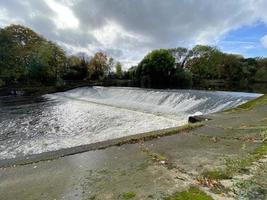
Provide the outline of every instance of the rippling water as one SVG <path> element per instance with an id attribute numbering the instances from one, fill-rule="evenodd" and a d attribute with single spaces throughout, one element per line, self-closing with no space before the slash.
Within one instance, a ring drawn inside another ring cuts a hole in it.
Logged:
<path id="1" fill-rule="evenodd" d="M 0 97 L 0 159 L 10 158 L 66 148 L 120 137 L 149 131 L 173 127 L 186 123 L 188 115 L 212 113 L 236 106 L 260 95 L 257 94 L 224 92 L 195 91 L 193 90 L 148 90 L 132 88 L 126 88 L 84 87 L 65 92 L 46 95 L 37 98 L 21 97 Z"/>

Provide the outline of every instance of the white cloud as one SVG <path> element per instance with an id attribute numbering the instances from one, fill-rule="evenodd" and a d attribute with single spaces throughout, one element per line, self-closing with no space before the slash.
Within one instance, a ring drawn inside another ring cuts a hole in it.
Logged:
<path id="1" fill-rule="evenodd" d="M 267 48 L 267 35 L 265 35 L 265 36 L 261 38 L 261 43 L 263 46 L 263 47 Z"/>
<path id="2" fill-rule="evenodd" d="M 67 28 L 77 29 L 79 26 L 79 21 L 74 15 L 71 9 L 66 6 L 59 3 L 54 0 L 46 0 L 47 5 L 57 14 L 57 16 L 56 18 L 52 17 L 52 19 L 56 25 L 59 29 L 69 29 Z"/>
<path id="3" fill-rule="evenodd" d="M 32 28 L 46 37 L 59 43 L 69 52 L 76 52 L 80 51 L 85 52 L 91 55 L 97 51 L 102 50 L 129 66 L 138 62 L 149 51 L 155 48 L 164 48 L 182 46 L 192 46 L 196 44 L 209 44 L 214 45 L 219 44 L 225 34 L 244 25 L 250 25 L 260 21 L 267 23 L 267 0 L 223 0 L 170 0 L 166 1 L 158 0 L 140 0 L 136 1 L 130 0 L 49 0 L 9 0 L 7 1 L 0 1 L 0 24 L 2 26 L 12 23 L 21 23 Z M 244 44 L 244 49 L 252 49 L 254 44 Z M 263 45 L 267 46 L 265 36 L 261 41 Z"/>

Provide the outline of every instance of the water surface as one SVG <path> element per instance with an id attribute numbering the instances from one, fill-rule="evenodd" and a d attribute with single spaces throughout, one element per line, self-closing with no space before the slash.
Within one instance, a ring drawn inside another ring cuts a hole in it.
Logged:
<path id="1" fill-rule="evenodd" d="M 95 87 L 84 87 L 65 92 L 46 95 L 39 97 L 0 97 L 0 159 L 11 158 L 72 147 L 144 132 L 178 126 L 186 123 L 189 115 L 213 113 L 237 106 L 260 95 L 257 94 L 230 92 L 218 92 L 187 90 L 148 90 L 135 88 Z"/>

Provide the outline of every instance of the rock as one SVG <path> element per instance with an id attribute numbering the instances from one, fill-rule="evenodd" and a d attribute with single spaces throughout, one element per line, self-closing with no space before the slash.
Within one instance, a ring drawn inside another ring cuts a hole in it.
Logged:
<path id="1" fill-rule="evenodd" d="M 207 118 L 202 115 L 200 116 L 190 116 L 188 120 L 189 123 L 196 123 L 204 121 L 206 121 L 211 120 Z"/>

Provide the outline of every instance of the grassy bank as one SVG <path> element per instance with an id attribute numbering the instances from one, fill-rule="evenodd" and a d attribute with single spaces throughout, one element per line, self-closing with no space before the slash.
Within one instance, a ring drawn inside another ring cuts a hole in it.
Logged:
<path id="1" fill-rule="evenodd" d="M 236 112 L 244 110 L 250 110 L 255 107 L 258 106 L 262 105 L 266 105 L 267 103 L 267 94 L 266 94 L 262 96 L 253 100 L 247 102 L 235 108 L 224 111 L 227 112 Z"/>

